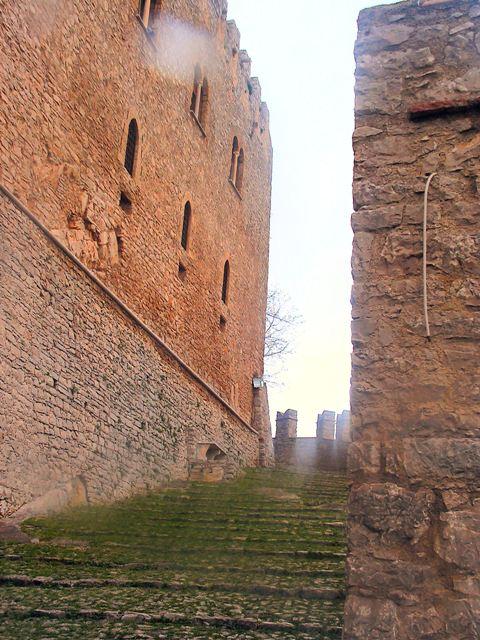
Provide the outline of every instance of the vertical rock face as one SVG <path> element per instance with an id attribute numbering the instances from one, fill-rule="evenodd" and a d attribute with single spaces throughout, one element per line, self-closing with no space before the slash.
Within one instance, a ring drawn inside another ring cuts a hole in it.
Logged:
<path id="1" fill-rule="evenodd" d="M 348 594 L 345 640 L 453 638 L 471 639 L 480 637 L 480 491 L 480 375 L 479 370 L 480 308 L 480 113 L 474 105 L 480 93 L 480 13 L 477 1 L 411 2 L 369 9 L 360 13 L 357 45 L 355 159 L 354 191 L 353 320 L 352 434 L 349 461 L 352 488 L 349 522 Z M 427 339 L 423 310 L 422 249 L 423 199 L 427 176 L 436 173 L 431 185 L 428 216 L 427 270 L 431 340 Z"/>

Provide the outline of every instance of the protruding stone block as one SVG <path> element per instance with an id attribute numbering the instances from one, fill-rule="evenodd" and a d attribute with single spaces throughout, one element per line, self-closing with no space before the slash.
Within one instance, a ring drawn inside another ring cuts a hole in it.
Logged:
<path id="1" fill-rule="evenodd" d="M 426 7 L 436 5 L 444 4 L 448 3 L 452 4 L 452 0 L 419 0 L 419 6 L 422 7 Z"/>
<path id="2" fill-rule="evenodd" d="M 323 413 L 318 415 L 317 424 L 316 437 L 321 439 L 330 440 L 335 440 L 336 418 L 335 412 L 331 411 L 324 411 Z"/>
<path id="3" fill-rule="evenodd" d="M 276 438 L 280 439 L 297 438 L 297 430 L 298 416 L 296 410 L 289 409 L 285 413 L 277 412 L 276 421 Z"/>
<path id="4" fill-rule="evenodd" d="M 341 432 L 338 440 L 335 439 L 336 417 L 335 412 L 325 411 L 318 416 L 316 437 L 297 437 L 297 411 L 289 410 L 284 413 L 277 413 L 277 434 L 274 442 L 275 458 L 276 464 L 290 466 L 302 469 L 320 469 L 330 471 L 345 471 L 347 466 L 347 453 L 350 446 L 349 433 L 349 411 L 345 411 L 339 416 Z"/>
<path id="5" fill-rule="evenodd" d="M 345 410 L 337 416 L 336 429 L 336 440 L 348 443 L 352 441 L 351 432 L 351 426 L 350 411 Z"/>

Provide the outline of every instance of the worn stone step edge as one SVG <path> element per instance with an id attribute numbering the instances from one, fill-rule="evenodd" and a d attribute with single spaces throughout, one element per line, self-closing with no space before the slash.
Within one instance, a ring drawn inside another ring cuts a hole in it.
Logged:
<path id="1" fill-rule="evenodd" d="M 171 516 L 159 517 L 158 516 L 145 518 L 145 522 L 158 523 L 171 523 L 184 522 L 191 525 L 192 523 L 199 524 L 207 523 L 209 526 L 217 524 L 219 529 L 221 525 L 226 524 L 249 526 L 264 525 L 277 525 L 277 520 L 284 524 L 292 524 L 305 523 L 315 527 L 316 523 L 320 526 L 345 526 L 345 521 L 333 520 L 328 520 L 323 516 L 318 515 L 314 516 L 290 515 L 283 517 L 279 515 L 266 518 L 260 517 L 248 521 L 242 516 L 235 517 L 235 516 L 216 517 L 215 519 L 205 517 L 193 518 L 191 513 L 185 513 L 184 515 L 176 514 Z M 347 513 L 343 510 L 338 513 Z"/>
<path id="2" fill-rule="evenodd" d="M 263 531 L 278 534 L 289 534 L 300 527 L 305 533 L 321 531 L 328 528 L 337 529 L 344 529 L 346 525 L 344 521 L 325 520 L 321 518 L 317 518 L 310 520 L 298 518 L 277 518 L 276 520 L 260 519 L 251 522 L 241 519 L 236 520 L 231 518 L 220 519 L 204 518 L 193 518 L 145 518 L 142 522 L 142 527 L 164 523 L 174 525 L 176 532 L 191 534 L 191 525 L 202 525 L 202 532 L 207 536 L 209 532 L 222 531 L 245 533 L 259 533 Z M 119 533 L 110 529 L 89 529 L 85 527 L 76 527 L 74 531 L 85 533 Z M 172 535 L 172 532 L 165 527 L 165 531 L 154 535 Z M 64 533 L 71 530 L 64 527 L 57 527 L 58 532 Z M 183 522 L 187 525 L 182 529 Z M 132 530 L 128 532 L 137 535 Z M 36 527 L 41 531 L 43 527 Z M 128 528 L 128 523 L 124 525 Z"/>
<path id="3" fill-rule="evenodd" d="M 342 509 L 347 504 L 348 496 L 319 496 L 315 499 L 309 499 L 302 495 L 291 499 L 272 499 L 261 502 L 255 502 L 220 500 L 187 497 L 175 500 L 164 500 L 160 502 L 148 503 L 139 507 L 132 504 L 131 508 L 116 505 L 115 509 L 119 512 L 173 510 L 188 507 L 194 507 L 198 506 L 198 510 L 203 509 L 208 510 L 210 506 L 215 511 L 222 511 L 223 507 L 237 511 L 255 511 L 269 513 L 276 513 L 284 511 L 298 511 L 300 502 L 306 510 L 321 509 L 328 511 L 332 509 Z"/>
<path id="4" fill-rule="evenodd" d="M 27 558 L 17 554 L 3 555 L 3 559 L 11 562 L 22 561 L 58 564 L 69 566 L 91 567 L 107 569 L 144 570 L 164 570 L 187 571 L 191 573 L 211 571 L 226 571 L 232 573 L 259 573 L 263 575 L 280 576 L 305 576 L 320 577 L 324 575 L 344 575 L 344 569 L 296 569 L 266 566 L 258 567 L 241 567 L 228 564 L 220 564 L 211 565 L 207 564 L 187 565 L 171 562 L 140 563 L 136 562 L 113 562 L 90 559 L 67 558 L 40 555 Z"/>
<path id="5" fill-rule="evenodd" d="M 180 486 L 173 484 L 169 485 L 162 491 L 156 492 L 161 495 L 173 492 L 190 492 L 201 491 L 206 494 L 208 491 L 215 492 L 221 492 L 224 494 L 234 494 L 244 490 L 261 487 L 287 489 L 285 488 L 310 489 L 317 490 L 318 488 L 329 487 L 339 487 L 343 488 L 348 486 L 346 475 L 321 475 L 310 477 L 304 483 L 304 477 L 291 477 L 251 478 L 240 483 L 207 485 L 205 483 L 192 481 Z"/>
<path id="6" fill-rule="evenodd" d="M 223 548 L 213 547 L 201 547 L 203 557 L 212 553 L 216 558 L 220 555 L 234 555 L 276 557 L 316 558 L 323 559 L 334 558 L 345 559 L 347 553 L 343 552 L 304 550 L 275 550 L 249 549 L 237 547 L 227 547 Z M 151 552 L 153 547 L 146 545 L 115 543 L 103 542 L 100 547 L 107 548 L 113 548 L 143 550 Z M 168 553 L 185 554 L 199 554 L 199 548 L 178 547 L 174 548 L 169 547 Z"/>
<path id="7" fill-rule="evenodd" d="M 333 504 L 337 508 L 339 508 L 348 501 L 348 494 L 342 495 L 325 495 L 308 496 L 297 494 L 292 494 L 291 497 L 285 496 L 281 498 L 272 497 L 268 499 L 252 501 L 245 500 L 229 500 L 226 496 L 208 498 L 200 496 L 186 496 L 174 498 L 163 498 L 159 500 L 146 501 L 137 507 L 135 503 L 131 505 L 126 505 L 118 504 L 114 507 L 119 511 L 131 511 L 132 509 L 162 509 L 196 505 L 203 506 L 221 507 L 226 506 L 238 509 L 249 509 L 268 510 L 274 512 L 285 509 L 289 509 L 298 505 L 299 502 L 303 502 L 306 507 L 315 507 L 319 506 L 328 507 Z"/>
<path id="8" fill-rule="evenodd" d="M 310 508 L 287 511 L 263 511 L 243 509 L 228 509 L 228 517 L 225 510 L 209 511 L 201 511 L 197 512 L 186 510 L 169 513 L 162 510 L 146 510 L 138 509 L 124 510 L 129 515 L 141 514 L 149 520 L 156 521 L 195 520 L 196 515 L 200 516 L 202 521 L 214 522 L 233 521 L 245 522 L 248 518 L 257 521 L 273 522 L 277 520 L 297 520 L 309 522 L 319 522 L 329 521 L 346 513 L 346 506 L 328 509 Z M 44 520 L 34 520 L 27 523 L 26 528 L 30 529 L 45 528 Z M 60 524 L 63 520 L 57 520 Z"/>
<path id="9" fill-rule="evenodd" d="M 162 490 L 155 491 L 145 494 L 147 497 L 169 495 L 196 493 L 203 495 L 223 495 L 236 496 L 244 494 L 246 492 L 257 495 L 256 491 L 263 488 L 287 490 L 308 491 L 313 492 L 327 490 L 344 490 L 348 489 L 348 481 L 345 475 L 339 478 L 332 477 L 332 479 L 318 478 L 313 481 L 304 483 L 301 478 L 291 481 L 287 478 L 275 478 L 270 481 L 263 479 L 257 479 L 247 482 L 240 483 L 236 482 L 230 484 L 222 483 L 213 483 L 191 482 L 184 486 L 180 487 L 173 485 L 168 485 Z"/>
<path id="10" fill-rule="evenodd" d="M 210 534 L 210 531 L 205 531 L 204 536 L 195 536 L 195 544 L 203 548 L 205 541 L 213 540 L 218 543 L 255 543 L 276 545 L 285 544 L 290 545 L 320 543 L 330 547 L 344 547 L 346 543 L 343 539 L 336 539 L 333 535 L 324 539 L 313 534 L 306 538 L 289 535 L 264 537 L 256 535 L 252 536 L 245 532 L 245 535 L 214 536 Z M 142 533 L 129 531 L 125 530 L 120 532 L 112 530 L 91 530 L 77 529 L 75 533 L 77 539 L 85 541 L 85 538 L 94 537 L 93 538 L 114 536 L 116 538 L 130 538 L 133 536 L 138 540 L 142 540 L 154 542 L 157 540 L 172 540 L 172 531 L 161 533 Z M 181 531 L 175 531 L 175 543 L 192 539 L 192 532 L 188 535 L 188 530 L 185 530 L 185 535 L 181 535 Z M 53 545 L 58 537 L 50 540 Z M 69 532 L 60 530 L 59 533 L 67 533 Z M 42 542 L 50 542 L 48 538 Z M 231 532 L 234 534 L 240 532 Z"/>
<path id="11" fill-rule="evenodd" d="M 285 588 L 254 584 L 248 586 L 223 583 L 214 583 L 208 584 L 198 583 L 186 584 L 178 582 L 169 582 L 158 580 L 100 579 L 96 578 L 78 579 L 58 579 L 40 576 L 33 578 L 23 575 L 0 576 L 0 585 L 22 587 L 57 588 L 92 588 L 113 586 L 123 588 L 156 589 L 162 590 L 181 591 L 190 590 L 206 592 L 206 591 L 263 595 L 314 600 L 326 600 L 330 601 L 344 599 L 345 595 L 344 590 L 324 589 L 306 587 L 294 588 Z"/>
<path id="12" fill-rule="evenodd" d="M 185 500 L 208 502 L 230 502 L 234 504 L 243 504 L 246 502 L 244 494 L 238 493 L 218 493 L 206 494 L 202 492 L 189 491 L 184 493 L 159 494 L 151 501 L 177 501 L 181 502 Z M 292 496 L 296 496 L 300 499 L 313 500 L 328 500 L 332 498 L 346 498 L 348 494 L 348 487 L 343 488 L 324 488 L 312 490 L 306 490 L 296 487 L 262 487 L 262 489 L 272 492 L 274 491 L 283 492 Z M 266 493 L 254 491 L 248 495 L 248 502 L 253 505 L 268 505 L 274 502 L 281 501 L 281 498 L 275 496 L 270 496 Z"/>
<path id="13" fill-rule="evenodd" d="M 161 524 L 159 523 L 184 524 L 191 527 L 194 524 L 208 524 L 210 530 L 224 530 L 226 525 L 232 525 L 228 530 L 251 528 L 257 530 L 266 529 L 270 526 L 288 526 L 292 527 L 301 524 L 305 524 L 309 530 L 317 527 L 322 528 L 327 527 L 344 528 L 347 522 L 338 520 L 328 520 L 323 517 L 318 516 L 312 517 L 293 516 L 269 518 L 257 518 L 248 521 L 243 517 L 227 517 L 211 519 L 206 517 L 192 518 L 192 514 L 186 514 L 181 516 L 149 517 L 142 520 L 143 524 Z M 287 531 L 289 528 L 281 529 Z"/>
<path id="14" fill-rule="evenodd" d="M 38 609 L 23 607 L 2 607 L 0 611 L 0 616 L 15 618 L 82 619 L 109 620 L 124 622 L 184 624 L 188 626 L 203 625 L 207 626 L 227 628 L 279 631 L 298 631 L 310 633 L 318 632 L 329 633 L 341 633 L 341 627 L 328 627 L 315 623 L 302 623 L 294 624 L 282 621 L 267 621 L 254 618 L 237 618 L 222 616 L 208 616 L 204 615 L 186 616 L 182 614 L 165 611 L 161 611 L 155 614 L 132 611 L 106 611 L 94 609 L 77 610 L 73 609 Z"/>
<path id="15" fill-rule="evenodd" d="M 263 487 L 263 492 L 250 492 L 247 497 L 243 494 L 228 493 L 208 494 L 200 492 L 192 492 L 164 494 L 148 497 L 144 501 L 145 506 L 150 505 L 161 505 L 165 503 L 176 503 L 180 504 L 184 502 L 221 504 L 226 503 L 236 505 L 259 506 L 257 507 L 267 506 L 274 507 L 283 503 L 281 501 L 293 502 L 300 499 L 312 502 L 320 502 L 345 501 L 348 496 L 348 487 L 340 489 L 327 489 L 307 491 L 293 487 Z M 128 508 L 128 504 L 118 504 L 119 508 Z"/>

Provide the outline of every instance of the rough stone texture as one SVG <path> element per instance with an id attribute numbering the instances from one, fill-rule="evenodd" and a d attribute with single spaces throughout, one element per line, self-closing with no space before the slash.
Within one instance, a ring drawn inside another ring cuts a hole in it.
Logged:
<path id="1" fill-rule="evenodd" d="M 351 418 L 349 410 L 344 410 L 341 414 L 337 415 L 336 424 L 336 440 L 349 443 L 351 442 Z"/>
<path id="2" fill-rule="evenodd" d="M 249 470 L 233 482 L 211 485 L 190 483 L 124 501 L 59 514 L 23 523 L 25 534 L 11 529 L 3 537 L 0 524 L 0 636 L 2 640 L 95 640 L 102 638 L 161 640 L 340 640 L 344 602 L 345 527 L 347 483 L 344 475 L 322 472 L 311 473 L 263 469 Z"/>
<path id="3" fill-rule="evenodd" d="M 296 410 L 288 409 L 285 413 L 277 412 L 276 419 L 276 437 L 282 440 L 297 437 L 298 413 Z"/>
<path id="4" fill-rule="evenodd" d="M 18 209 L 5 196 L 0 196 L 0 364 L 0 420 L 1 426 L 0 473 L 0 512 L 5 516 L 65 481 L 81 489 L 78 478 L 85 487 L 90 501 L 116 499 L 140 490 L 154 487 L 173 479 L 187 479 L 190 447 L 196 443 L 216 443 L 236 466 L 252 466 L 258 463 L 258 434 L 243 424 L 142 330 Z M 62 491 L 58 489 L 52 499 L 65 502 Z"/>
<path id="5" fill-rule="evenodd" d="M 349 453 L 349 470 L 352 487 L 349 510 L 349 551 L 345 639 L 446 640 L 480 638 L 480 563 L 479 522 L 480 430 L 478 361 L 480 292 L 478 206 L 479 202 L 480 118 L 478 110 L 480 10 L 474 0 L 411 2 L 365 10 L 360 15 L 356 50 L 357 68 L 354 196 L 353 325 L 352 431 L 354 440 Z M 437 172 L 430 190 L 428 232 L 428 282 L 431 341 L 425 337 L 422 289 L 422 243 L 423 197 L 428 173 Z"/>
<path id="6" fill-rule="evenodd" d="M 325 411 L 317 417 L 317 437 L 297 437 L 297 411 L 290 409 L 284 413 L 277 412 L 276 425 L 276 435 L 273 442 L 274 444 L 275 460 L 278 465 L 294 467 L 300 470 L 305 469 L 324 469 L 340 471 L 345 471 L 347 467 L 347 452 L 350 445 L 350 411 L 345 411 L 337 416 L 335 412 Z"/>
<path id="7" fill-rule="evenodd" d="M 318 415 L 317 420 L 316 436 L 325 440 L 335 440 L 336 434 L 336 416 L 335 412 L 331 411 L 324 411 L 323 413 Z"/>
<path id="8" fill-rule="evenodd" d="M 234 23 L 226 21 L 226 0 L 161 0 L 151 31 L 147 31 L 138 17 L 139 0 L 75 1 L 35 0 L 28 2 L 0 1 L 0 132 L 0 181 L 16 195 L 86 264 L 91 268 L 248 421 L 252 419 L 252 377 L 263 374 L 263 341 L 267 283 L 271 166 L 272 155 L 267 110 L 257 78 L 250 78 L 250 58 L 240 47 L 240 35 Z M 209 92 L 202 129 L 190 112 L 196 64 L 208 80 Z M 140 145 L 133 178 L 123 166 L 128 125 L 133 116 L 139 121 Z M 234 135 L 245 155 L 241 197 L 229 181 Z M 180 242 L 185 202 L 192 203 L 192 219 L 187 251 Z M 221 300 L 224 262 L 230 260 L 230 286 L 227 306 Z M 131 200 L 130 211 L 119 207 L 121 191 Z"/>
<path id="9" fill-rule="evenodd" d="M 275 460 L 270 415 L 268 393 L 266 385 L 258 389 L 254 389 L 253 408 L 253 416 L 252 425 L 259 434 L 259 465 L 262 467 L 271 467 L 275 465 Z"/>

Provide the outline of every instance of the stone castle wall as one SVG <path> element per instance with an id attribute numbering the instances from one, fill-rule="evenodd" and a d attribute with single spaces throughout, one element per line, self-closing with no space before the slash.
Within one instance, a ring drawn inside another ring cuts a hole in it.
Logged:
<path id="1" fill-rule="evenodd" d="M 326 411 L 318 415 L 316 433 L 316 437 L 298 437 L 297 432 L 298 415 L 296 410 L 288 410 L 284 413 L 278 412 L 276 420 L 276 435 L 274 439 L 275 464 L 296 467 L 300 469 L 323 469 L 345 471 L 347 467 L 347 454 L 350 441 L 350 412 L 346 411 L 338 415 L 330 411 Z"/>
<path id="2" fill-rule="evenodd" d="M 139 17 L 140 0 L 109 0 L 105 2 L 46 0 L 10 2 L 0 0 L 0 131 L 0 182 L 21 199 L 57 236 L 189 364 L 250 422 L 252 406 L 252 377 L 263 374 L 263 344 L 267 283 L 272 149 L 269 135 L 267 106 L 262 102 L 258 79 L 250 77 L 250 58 L 240 47 L 240 35 L 234 23 L 226 21 L 226 0 L 161 0 L 147 29 Z M 130 119 L 136 118 L 140 136 L 133 176 L 123 167 Z M 209 89 L 201 124 L 191 113 L 196 66 Z M 244 153 L 243 183 L 239 194 L 229 181 L 234 135 Z M 181 246 L 183 215 L 186 202 L 191 202 L 192 214 L 187 250 Z M 230 261 L 230 284 L 227 305 L 221 299 L 224 263 Z M 131 202 L 120 207 L 121 193 Z"/>
<path id="3" fill-rule="evenodd" d="M 81 480 L 91 501 L 117 499 L 145 489 L 156 487 L 170 480 L 187 478 L 190 464 L 196 459 L 198 443 L 216 442 L 234 466 L 253 466 L 259 462 L 259 435 L 219 401 L 127 314 L 6 197 L 0 193 L 0 412 L 1 432 L 0 463 L 0 517 L 13 513 L 20 507 L 56 488 L 75 485 L 75 480 Z"/>
<path id="4" fill-rule="evenodd" d="M 473 639 L 480 637 L 480 493 L 479 333 L 480 285 L 479 273 L 480 117 L 477 107 L 480 90 L 480 9 L 477 1 L 419 2 L 412 1 L 365 10 L 360 14 L 357 46 L 354 206 L 354 243 L 352 424 L 353 438 L 349 458 L 350 477 L 348 585 L 345 640 Z M 427 274 L 431 338 L 427 337 L 423 308 L 423 206 L 427 177 L 433 173 L 428 208 Z"/>

